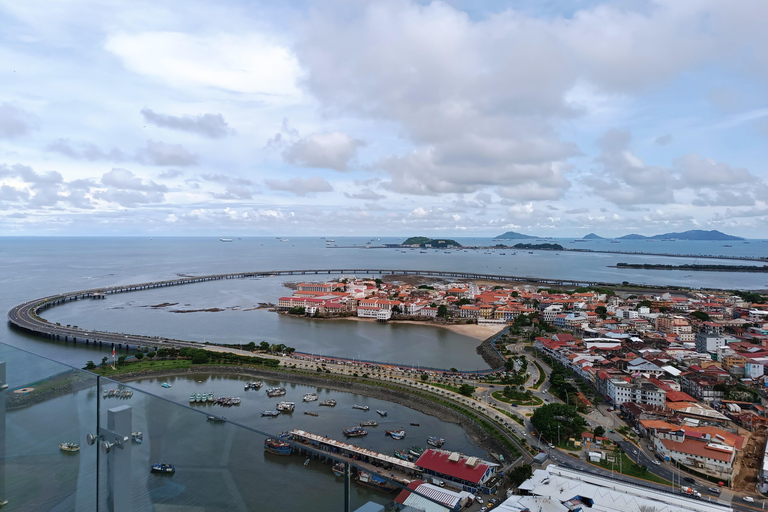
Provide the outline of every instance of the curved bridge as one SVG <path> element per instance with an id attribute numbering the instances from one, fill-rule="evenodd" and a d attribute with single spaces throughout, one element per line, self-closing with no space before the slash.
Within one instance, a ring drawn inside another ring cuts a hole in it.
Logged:
<path id="1" fill-rule="evenodd" d="M 143 347 L 188 347 L 203 348 L 205 344 L 197 342 L 139 335 L 86 330 L 76 327 L 53 324 L 39 316 L 40 312 L 52 307 L 76 300 L 104 298 L 108 295 L 164 287 L 228 279 L 256 278 L 286 275 L 328 275 L 333 274 L 356 275 L 417 275 L 466 279 L 500 280 L 545 285 L 578 286 L 616 286 L 612 283 L 543 279 L 516 276 L 462 272 L 426 270 L 366 269 L 324 269 L 282 270 L 220 274 L 192 277 L 183 277 L 171 280 L 98 288 L 76 291 L 35 299 L 16 306 L 8 312 L 8 321 L 15 328 L 39 336 L 66 341 L 92 343 L 101 346 L 106 343 L 118 348 Z"/>

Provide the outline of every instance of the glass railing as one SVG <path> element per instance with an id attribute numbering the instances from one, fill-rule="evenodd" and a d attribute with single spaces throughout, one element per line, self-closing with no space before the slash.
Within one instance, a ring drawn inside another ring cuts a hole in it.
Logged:
<path id="1" fill-rule="evenodd" d="M 224 419 L 223 409 L 199 409 L 167 400 L 146 391 L 41 357 L 0 343 L 0 382 L 6 386 L 0 393 L 0 501 L 2 510 L 69 511 L 290 511 L 366 511 L 414 510 L 415 497 L 441 506 L 434 495 L 425 496 L 413 491 L 409 500 L 395 499 L 411 478 L 419 476 L 415 470 L 397 472 L 388 462 L 353 454 L 333 445 L 276 432 L 266 432 Z"/>

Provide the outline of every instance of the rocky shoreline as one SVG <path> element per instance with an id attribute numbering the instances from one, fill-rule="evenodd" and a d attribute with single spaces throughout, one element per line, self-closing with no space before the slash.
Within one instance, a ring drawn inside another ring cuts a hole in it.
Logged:
<path id="1" fill-rule="evenodd" d="M 499 335 L 495 333 L 486 339 L 477 347 L 476 351 L 483 359 L 485 363 L 489 365 L 489 367 L 493 369 L 502 368 L 506 362 L 504 358 L 491 346 L 491 342 Z"/>
<path id="2" fill-rule="evenodd" d="M 452 408 L 439 404 L 410 392 L 390 389 L 359 382 L 343 381 L 318 375 L 306 375 L 297 373 L 254 368 L 210 366 L 197 366 L 182 370 L 149 371 L 121 374 L 114 379 L 124 383 L 147 377 L 160 377 L 195 374 L 200 373 L 238 375 L 260 378 L 287 381 L 294 383 L 313 385 L 335 390 L 354 393 L 370 397 L 397 403 L 426 414 L 436 417 L 442 421 L 458 424 L 465 430 L 474 444 L 484 449 L 502 453 L 505 457 L 509 455 L 508 450 L 476 423 Z"/>

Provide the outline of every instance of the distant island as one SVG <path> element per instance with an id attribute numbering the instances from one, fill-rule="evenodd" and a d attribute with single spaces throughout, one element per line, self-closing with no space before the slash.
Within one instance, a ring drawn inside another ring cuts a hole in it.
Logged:
<path id="1" fill-rule="evenodd" d="M 594 233 L 589 233 L 582 238 L 585 240 L 593 240 L 606 239 Z"/>
<path id="2" fill-rule="evenodd" d="M 757 272 L 764 273 L 768 272 L 768 266 L 739 265 L 695 264 L 672 265 L 662 264 L 651 264 L 645 263 L 641 264 L 618 262 L 614 268 L 625 268 L 651 270 L 675 270 L 698 271 L 713 271 L 736 272 Z"/>
<path id="3" fill-rule="evenodd" d="M 416 246 L 424 248 L 426 247 L 437 248 L 460 247 L 462 245 L 454 240 L 448 239 L 431 239 L 427 237 L 410 237 L 403 242 L 401 246 Z"/>
<path id="4" fill-rule="evenodd" d="M 542 250 L 556 250 L 558 251 L 565 250 L 564 247 L 559 244 L 553 243 L 531 244 L 527 243 L 519 243 L 513 246 L 515 249 Z"/>
<path id="5" fill-rule="evenodd" d="M 618 238 L 630 240 L 635 239 L 652 239 L 656 240 L 660 239 L 693 240 L 717 241 L 728 240 L 744 240 L 743 238 L 725 234 L 716 230 L 704 231 L 706 230 L 689 230 L 684 232 L 673 232 L 650 236 L 646 236 L 635 234 L 626 235 Z"/>
<path id="6" fill-rule="evenodd" d="M 511 231 L 505 233 L 494 238 L 495 241 L 496 239 L 503 240 L 526 239 L 532 239 L 541 238 L 535 236 L 527 235 Z"/>

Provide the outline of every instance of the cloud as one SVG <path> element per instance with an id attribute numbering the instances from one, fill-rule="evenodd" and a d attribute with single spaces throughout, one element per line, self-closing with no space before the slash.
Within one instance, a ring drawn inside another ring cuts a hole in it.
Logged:
<path id="1" fill-rule="evenodd" d="M 680 169 L 681 179 L 688 187 L 696 189 L 704 187 L 745 183 L 755 183 L 759 179 L 744 168 L 734 168 L 725 163 L 716 161 L 710 158 L 703 158 L 696 154 L 689 154 L 675 161 L 676 166 Z"/>
<path id="2" fill-rule="evenodd" d="M 27 190 L 14 187 L 9 185 L 4 184 L 0 186 L 0 202 L 11 203 L 17 203 L 25 201 L 29 199 L 29 193 Z"/>
<path id="3" fill-rule="evenodd" d="M 134 175 L 134 173 L 128 170 L 119 168 L 114 168 L 102 175 L 101 182 L 104 186 L 120 189 L 149 192 L 167 192 L 167 186 L 158 184 L 150 180 L 146 181 Z"/>
<path id="4" fill-rule="evenodd" d="M 666 134 L 656 138 L 654 142 L 656 144 L 660 146 L 665 146 L 671 143 L 673 139 L 671 134 Z"/>
<path id="5" fill-rule="evenodd" d="M 170 166 L 192 166 L 197 164 L 198 160 L 198 156 L 187 151 L 184 147 L 179 144 L 170 144 L 151 140 L 147 140 L 145 147 L 139 149 L 136 153 L 136 160 L 143 163 L 151 165 Z"/>
<path id="6" fill-rule="evenodd" d="M 377 201 L 386 197 L 385 195 L 379 194 L 370 189 L 364 189 L 356 193 L 349 193 L 345 192 L 344 194 L 347 198 L 354 199 L 359 199 L 373 201 Z"/>
<path id="7" fill-rule="evenodd" d="M 294 194 L 298 196 L 305 196 L 312 193 L 325 192 L 333 191 L 333 186 L 320 176 L 316 176 L 308 178 L 293 178 L 286 181 L 275 180 L 269 179 L 265 181 L 266 186 L 273 190 L 286 191 Z"/>
<path id="8" fill-rule="evenodd" d="M 173 179 L 184 175 L 183 171 L 176 169 L 170 169 L 161 172 L 158 176 L 159 179 Z"/>
<path id="9" fill-rule="evenodd" d="M 146 121 L 157 126 L 196 134 L 213 139 L 221 138 L 233 133 L 221 113 L 217 114 L 207 113 L 194 116 L 190 115 L 178 116 L 156 113 L 150 109 L 144 108 L 140 111 Z"/>
<path id="10" fill-rule="evenodd" d="M 116 148 L 112 148 L 109 152 L 105 152 L 93 143 L 84 142 L 72 144 L 68 139 L 60 138 L 50 144 L 45 148 L 49 151 L 59 153 L 74 159 L 92 161 L 105 160 L 115 162 L 121 162 L 129 159 L 123 152 Z"/>
<path id="11" fill-rule="evenodd" d="M 23 110 L 16 107 L 8 103 L 0 104 L 0 139 L 10 139 L 22 136 L 28 134 L 32 127 L 32 116 Z"/>
<path id="12" fill-rule="evenodd" d="M 206 181 L 224 185 L 224 193 L 210 193 L 214 198 L 225 200 L 243 200 L 252 199 L 253 196 L 254 184 L 251 180 L 220 174 L 204 174 L 200 177 Z"/>
<path id="13" fill-rule="evenodd" d="M 365 145 L 363 141 L 355 139 L 344 133 L 338 132 L 331 132 L 312 135 L 299 140 L 286 149 L 283 153 L 283 159 L 289 163 L 306 167 L 323 168 L 333 169 L 339 171 L 347 171 L 349 163 L 355 156 L 358 148 Z"/>

